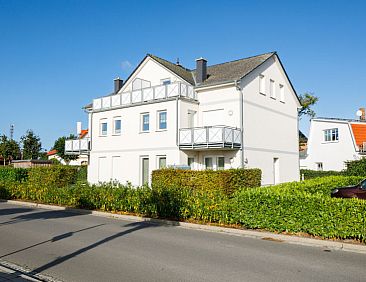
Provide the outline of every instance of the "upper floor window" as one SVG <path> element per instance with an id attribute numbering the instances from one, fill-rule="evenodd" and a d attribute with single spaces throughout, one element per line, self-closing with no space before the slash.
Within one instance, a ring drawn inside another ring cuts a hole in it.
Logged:
<path id="1" fill-rule="evenodd" d="M 114 134 L 118 135 L 119 134 L 121 133 L 121 118 L 119 117 L 115 117 L 114 120 Z"/>
<path id="2" fill-rule="evenodd" d="M 102 136 L 106 136 L 107 134 L 107 119 L 101 119 L 100 122 L 100 135 Z"/>
<path id="3" fill-rule="evenodd" d="M 166 78 L 168 79 L 162 79 L 161 82 L 162 85 L 167 85 L 171 84 L 171 82 L 170 78 Z"/>
<path id="4" fill-rule="evenodd" d="M 148 132 L 150 128 L 149 127 L 149 113 L 143 113 L 145 114 L 141 114 L 141 131 L 146 132 Z"/>
<path id="5" fill-rule="evenodd" d="M 265 94 L 265 79 L 264 75 L 260 74 L 262 75 L 259 75 L 259 91 L 261 94 Z"/>
<path id="6" fill-rule="evenodd" d="M 281 102 L 285 102 L 285 97 L 284 86 L 281 84 L 279 84 L 280 96 L 280 100 Z"/>
<path id="7" fill-rule="evenodd" d="M 276 99 L 275 87 L 275 83 L 274 80 L 270 79 L 270 97 Z"/>
<path id="8" fill-rule="evenodd" d="M 163 130 L 163 129 L 167 129 L 167 111 L 165 110 L 163 111 L 159 111 L 158 114 L 158 129 Z"/>
<path id="9" fill-rule="evenodd" d="M 324 141 L 327 142 L 337 141 L 339 140 L 338 129 L 339 128 L 333 128 L 335 129 L 330 129 L 324 130 Z"/>

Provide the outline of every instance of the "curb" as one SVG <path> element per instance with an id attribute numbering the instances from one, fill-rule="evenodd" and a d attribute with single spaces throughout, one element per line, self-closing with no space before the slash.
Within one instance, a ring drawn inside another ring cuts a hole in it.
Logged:
<path id="1" fill-rule="evenodd" d="M 138 216 L 117 214 L 105 212 L 80 209 L 58 206 L 11 200 L 1 200 L 1 202 L 6 202 L 10 204 L 19 205 L 34 208 L 38 208 L 52 210 L 66 211 L 79 214 L 87 214 L 100 217 L 117 219 L 138 222 L 144 222 L 162 225 L 166 225 L 190 229 L 212 232 L 218 232 L 232 235 L 245 237 L 286 243 L 321 248 L 328 250 L 338 250 L 366 254 L 366 245 L 361 245 L 328 240 L 309 238 L 292 235 L 278 234 L 265 231 L 261 231 L 231 228 L 209 225 L 205 225 L 193 223 L 173 221 L 171 220 L 157 219 Z"/>

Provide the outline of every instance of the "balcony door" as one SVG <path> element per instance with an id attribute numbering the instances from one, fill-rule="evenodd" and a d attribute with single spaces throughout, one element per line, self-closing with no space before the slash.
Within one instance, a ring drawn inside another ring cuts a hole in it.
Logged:
<path id="1" fill-rule="evenodd" d="M 223 125 L 225 124 L 224 117 L 224 109 L 217 109 L 213 110 L 203 111 L 203 126 L 210 126 L 219 125 Z"/>
<path id="2" fill-rule="evenodd" d="M 188 128 L 192 128 L 195 127 L 195 121 L 196 115 L 196 111 L 189 110 L 188 113 Z"/>

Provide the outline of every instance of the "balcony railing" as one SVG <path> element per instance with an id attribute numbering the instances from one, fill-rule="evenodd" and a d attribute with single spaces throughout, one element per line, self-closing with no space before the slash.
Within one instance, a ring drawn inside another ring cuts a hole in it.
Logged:
<path id="1" fill-rule="evenodd" d="M 81 139 L 65 140 L 65 154 L 74 155 L 76 155 L 89 154 L 90 148 L 90 138 L 85 138 Z"/>
<path id="2" fill-rule="evenodd" d="M 179 130 L 179 147 L 182 149 L 191 149 L 214 148 L 226 148 L 237 149 L 241 148 L 241 129 L 225 126 L 208 126 L 204 127 L 185 128 Z"/>
<path id="3" fill-rule="evenodd" d="M 177 82 L 166 85 L 160 85 L 133 91 L 99 98 L 93 100 L 93 110 L 100 110 L 107 109 L 135 104 L 174 97 L 185 97 L 191 99 L 197 99 L 196 94 L 194 91 L 193 86 L 181 82 Z"/>

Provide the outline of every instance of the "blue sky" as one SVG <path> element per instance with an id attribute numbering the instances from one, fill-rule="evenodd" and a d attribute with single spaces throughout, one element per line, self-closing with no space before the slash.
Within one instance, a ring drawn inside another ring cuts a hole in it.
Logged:
<path id="1" fill-rule="evenodd" d="M 113 78 L 119 76 L 125 79 L 147 52 L 174 61 L 178 56 L 182 65 L 193 68 L 196 58 L 203 56 L 212 64 L 228 61 L 271 51 L 277 51 L 298 94 L 310 91 L 321 98 L 315 109 L 319 116 L 354 118 L 357 108 L 366 105 L 364 85 L 366 76 L 366 19 L 364 13 L 366 9 L 366 1 L 150 1 L 95 1 L 91 0 L 55 1 L 38 0 L 16 1 L 0 0 L 0 134 L 9 134 L 9 124 L 15 124 L 15 139 L 19 138 L 28 129 L 33 129 L 41 138 L 44 148 L 49 149 L 58 137 L 75 132 L 76 121 L 82 121 L 86 127 L 86 115 L 81 108 L 94 98 L 111 92 L 113 88 Z M 308 133 L 309 120 L 305 117 L 301 122 L 301 128 Z"/>

